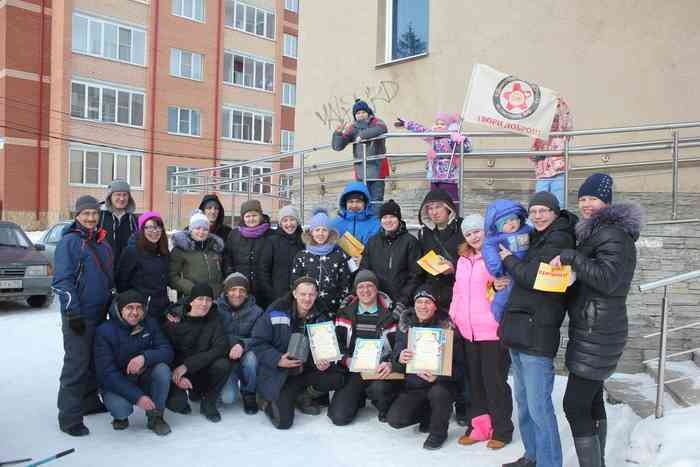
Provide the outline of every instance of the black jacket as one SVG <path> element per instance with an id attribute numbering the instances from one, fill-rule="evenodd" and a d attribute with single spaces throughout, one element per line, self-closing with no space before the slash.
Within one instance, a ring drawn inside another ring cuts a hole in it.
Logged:
<path id="1" fill-rule="evenodd" d="M 261 308 L 265 309 L 269 303 L 269 299 L 267 295 L 267 288 L 262 283 L 261 279 L 263 278 L 262 267 L 262 258 L 266 255 L 265 250 L 270 247 L 269 240 L 272 233 L 269 229 L 261 236 L 257 238 L 247 238 L 242 235 L 240 229 L 235 229 L 229 235 L 226 241 L 223 258 L 224 262 L 224 278 L 235 271 L 244 274 L 248 279 L 250 284 L 250 288 L 249 292 L 255 296 L 256 302 Z M 267 216 L 264 216 L 263 223 L 269 223 Z"/>
<path id="2" fill-rule="evenodd" d="M 421 247 L 417 239 L 406 230 L 405 223 L 401 222 L 399 229 L 389 235 L 384 229 L 370 238 L 366 245 L 359 269 L 368 269 L 374 272 L 379 281 L 379 289 L 387 293 L 394 300 L 408 307 L 412 302 L 413 294 L 418 285 L 419 267 L 416 263 L 421 256 Z"/>
<path id="3" fill-rule="evenodd" d="M 216 235 L 223 240 L 226 241 L 232 229 L 232 228 L 224 224 L 225 212 L 224 208 L 217 195 L 213 194 L 209 194 L 204 196 L 198 208 L 204 213 L 204 207 L 209 201 L 213 201 L 217 203 L 219 207 L 219 213 L 215 223 L 212 227 L 210 224 L 210 232 Z"/>
<path id="4" fill-rule="evenodd" d="M 338 311 L 335 321 L 335 326 L 340 351 L 344 357 L 352 358 L 357 337 L 372 339 L 385 339 L 381 361 L 391 361 L 391 352 L 395 344 L 395 337 L 399 315 L 390 297 L 383 292 L 379 292 L 377 298 L 377 315 L 371 315 L 375 325 L 370 329 L 358 327 L 364 320 L 358 318 L 359 300 L 356 295 L 348 296 Z"/>
<path id="5" fill-rule="evenodd" d="M 268 247 L 263 250 L 261 262 L 261 284 L 266 287 L 266 294 L 269 300 L 272 301 L 285 295 L 291 290 L 291 275 L 294 259 L 297 253 L 305 248 L 301 238 L 302 232 L 301 226 L 298 226 L 296 231 L 292 235 L 288 234 L 279 226 L 270 236 L 268 242 Z"/>
<path id="6" fill-rule="evenodd" d="M 148 302 L 147 311 L 149 317 L 162 320 L 170 304 L 167 289 L 169 277 L 169 257 L 160 254 L 157 250 L 147 251 L 140 249 L 137 245 L 134 237 L 122 254 L 116 274 L 116 286 L 119 293 L 132 289 L 137 290 L 147 297 Z"/>
<path id="7" fill-rule="evenodd" d="M 456 271 L 458 259 L 458 246 L 465 241 L 461 229 L 462 218 L 458 217 L 456 208 L 449 194 L 444 189 L 436 189 L 429 192 L 422 203 L 419 213 L 419 223 L 423 226 L 419 232 L 418 238 L 421 246 L 421 257 L 431 250 L 451 262 Z M 452 291 L 455 279 L 455 274 L 442 274 L 435 276 L 428 273 L 419 267 L 418 284 L 428 284 L 437 296 L 441 309 L 449 309 L 452 296 Z M 451 211 L 447 227 L 441 231 L 431 220 L 427 213 L 427 204 L 436 201 L 445 203 Z"/>
<path id="8" fill-rule="evenodd" d="M 502 263 L 514 282 L 511 294 L 498 332 L 503 344 L 514 350 L 528 354 L 553 358 L 556 354 L 560 343 L 560 328 L 565 312 L 564 304 L 566 296 L 562 293 L 544 292 L 533 289 L 540 263 L 547 263 L 564 250 L 575 246 L 574 229 L 577 217 L 562 209 L 560 216 L 545 230 L 541 232 L 534 230 L 530 233 L 530 245 L 525 257 L 522 261 L 514 255 L 507 256 Z"/>
<path id="9" fill-rule="evenodd" d="M 578 245 L 576 250 L 564 250 L 561 255 L 562 264 L 570 264 L 576 275 L 576 282 L 567 296 L 567 307 L 569 315 L 569 341 L 566 352 L 566 363 L 570 372 L 587 379 L 604 380 L 613 373 L 624 349 L 628 330 L 626 302 L 636 265 L 636 243 L 641 229 L 643 214 L 640 207 L 634 204 L 618 204 L 600 210 L 590 218 L 581 220 L 576 227 Z"/>
<path id="10" fill-rule="evenodd" d="M 100 212 L 99 227 L 104 229 L 107 233 L 105 240 L 109 243 L 112 248 L 114 261 L 114 270 L 116 273 L 121 254 L 126 248 L 131 237 L 138 229 L 138 219 L 136 215 L 132 213 L 133 206 L 133 202 L 130 197 L 130 203 L 127 212 L 124 213 L 120 219 L 111 212 L 111 204 L 105 202 Z"/>

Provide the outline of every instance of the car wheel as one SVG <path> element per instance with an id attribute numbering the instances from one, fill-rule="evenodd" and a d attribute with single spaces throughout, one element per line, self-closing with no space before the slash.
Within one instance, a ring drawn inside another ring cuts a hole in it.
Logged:
<path id="1" fill-rule="evenodd" d="M 50 306 L 53 301 L 53 293 L 48 295 L 39 295 L 31 296 L 27 298 L 27 302 L 31 308 L 42 308 Z"/>

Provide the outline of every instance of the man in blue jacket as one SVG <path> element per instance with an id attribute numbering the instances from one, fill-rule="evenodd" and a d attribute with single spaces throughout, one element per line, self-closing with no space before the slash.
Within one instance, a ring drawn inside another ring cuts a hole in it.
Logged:
<path id="1" fill-rule="evenodd" d="M 52 287 L 60 299 L 63 341 L 65 354 L 58 395 L 58 418 L 60 430 L 72 436 L 84 436 L 89 434 L 89 430 L 83 423 L 83 416 L 106 411 L 98 396 L 93 357 L 93 349 L 95 329 L 105 319 L 114 284 L 112 250 L 106 240 L 106 231 L 97 227 L 99 216 L 99 203 L 94 197 L 86 195 L 78 198 L 75 208 L 76 216 L 75 221 L 65 229 L 64 234 L 56 248 L 55 259 L 55 269 Z"/>
<path id="2" fill-rule="evenodd" d="M 139 292 L 132 289 L 119 294 L 110 309 L 110 320 L 102 324 L 97 328 L 95 340 L 95 363 L 98 382 L 103 394 L 104 402 L 114 419 L 112 425 L 115 430 L 125 430 L 129 424 L 128 416 L 132 413 L 135 404 L 146 412 L 148 428 L 161 436 L 169 434 L 172 430 L 162 416 L 169 391 L 171 372 L 168 364 L 173 360 L 173 351 L 167 339 L 162 332 L 157 321 L 153 318 L 145 319 L 146 298 Z"/>
<path id="3" fill-rule="evenodd" d="M 381 225 L 379 219 L 369 207 L 370 197 L 368 189 L 364 183 L 355 181 L 347 184 L 339 199 L 339 210 L 338 214 L 331 222 L 331 227 L 335 229 L 341 237 L 346 231 L 366 245 L 370 237 L 379 232 Z"/>

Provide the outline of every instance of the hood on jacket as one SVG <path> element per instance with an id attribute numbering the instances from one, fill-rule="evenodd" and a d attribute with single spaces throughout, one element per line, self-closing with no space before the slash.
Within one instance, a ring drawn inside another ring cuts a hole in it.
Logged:
<path id="1" fill-rule="evenodd" d="M 430 218 L 426 208 L 429 203 L 436 202 L 443 202 L 447 207 L 450 212 L 448 221 L 448 225 L 452 223 L 457 217 L 457 209 L 449 193 L 443 189 L 439 188 L 430 191 L 425 197 L 419 209 L 418 218 L 419 224 L 426 226 L 431 230 L 435 230 L 435 225 Z"/>
<path id="2" fill-rule="evenodd" d="M 215 194 L 209 194 L 204 196 L 198 208 L 204 213 L 204 207 L 208 202 L 212 201 L 218 204 L 219 212 L 215 224 L 217 227 L 223 225 L 224 221 L 225 211 L 224 213 L 224 208 L 217 195 Z"/>
<path id="3" fill-rule="evenodd" d="M 595 213 L 588 219 L 581 219 L 578 223 L 575 228 L 577 240 L 581 242 L 593 235 L 596 230 L 604 226 L 616 226 L 622 229 L 636 241 L 639 237 L 642 228 L 644 223 L 644 213 L 641 207 L 635 203 L 618 203 L 601 209 Z"/>
<path id="4" fill-rule="evenodd" d="M 346 186 L 339 198 L 339 216 L 346 218 L 355 215 L 360 220 L 368 219 L 368 218 L 373 217 L 370 207 L 370 194 L 367 186 L 363 182 L 355 181 L 346 185 Z M 354 192 L 358 192 L 362 194 L 365 202 L 365 208 L 361 211 L 357 213 L 351 213 L 347 211 L 346 204 L 348 195 Z"/>
<path id="5" fill-rule="evenodd" d="M 184 230 L 175 232 L 170 239 L 172 239 L 173 247 L 178 247 L 183 250 L 187 251 L 191 251 L 195 249 L 195 242 L 191 237 L 188 227 Z M 220 254 L 224 252 L 224 241 L 215 234 L 210 233 L 206 240 L 211 239 L 210 243 L 213 251 Z"/>
<path id="6" fill-rule="evenodd" d="M 496 225 L 497 221 L 503 217 L 515 214 L 520 219 L 521 227 L 525 225 L 528 216 L 526 210 L 523 205 L 512 200 L 504 199 L 498 199 L 487 206 L 484 224 L 484 228 L 487 233 L 494 234 L 498 233 Z"/>
<path id="7" fill-rule="evenodd" d="M 135 328 L 125 321 L 121 315 L 118 309 L 117 301 L 115 299 L 110 306 L 108 311 L 110 320 L 115 322 L 120 326 L 131 331 Z M 138 325 L 142 327 L 144 326 L 144 323 L 147 317 L 147 312 L 144 306 L 144 314 L 143 318 L 139 321 Z"/>
<path id="8" fill-rule="evenodd" d="M 404 333 L 408 332 L 409 328 L 418 324 L 418 319 L 414 308 L 412 307 L 402 312 L 399 321 L 399 330 Z M 438 308 L 430 323 L 432 327 L 437 327 L 446 329 L 450 329 L 453 327 L 448 314 L 443 310 Z"/>

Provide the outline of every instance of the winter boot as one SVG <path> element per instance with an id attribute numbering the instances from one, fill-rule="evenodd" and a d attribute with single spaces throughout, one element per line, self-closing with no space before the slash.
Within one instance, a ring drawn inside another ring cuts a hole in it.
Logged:
<path id="1" fill-rule="evenodd" d="M 596 432 L 599 441 L 601 456 L 601 462 L 600 466 L 605 467 L 605 451 L 607 432 L 607 419 L 602 419 L 595 422 L 597 427 Z"/>
<path id="2" fill-rule="evenodd" d="M 438 434 L 430 433 L 423 445 L 423 448 L 427 450 L 436 450 L 441 448 L 448 436 L 444 434 Z"/>
<path id="3" fill-rule="evenodd" d="M 592 435 L 593 436 L 581 437 L 575 437 L 574 442 L 575 448 L 579 462 L 580 467 L 601 467 L 601 451 L 598 436 Z"/>
<path id="4" fill-rule="evenodd" d="M 486 446 L 488 449 L 497 450 L 504 448 L 508 443 L 496 439 L 492 439 L 488 441 Z"/>
<path id="5" fill-rule="evenodd" d="M 201 401 L 200 406 L 200 413 L 204 415 L 206 419 L 212 422 L 216 423 L 221 421 L 221 416 L 217 408 L 216 403 L 216 397 L 212 397 L 204 396 Z"/>
<path id="6" fill-rule="evenodd" d="M 246 414 L 253 415 L 258 412 L 258 405 L 255 394 L 251 394 L 244 393 L 242 396 L 244 411 Z"/>
<path id="7" fill-rule="evenodd" d="M 273 401 L 265 402 L 263 410 L 268 417 L 273 425 L 275 427 L 279 429 L 281 424 L 280 413 L 278 405 Z"/>
<path id="8" fill-rule="evenodd" d="M 163 410 L 154 409 L 146 412 L 147 420 L 147 427 L 155 433 L 160 436 L 164 436 L 171 433 L 171 429 L 167 422 L 163 418 Z"/>
<path id="9" fill-rule="evenodd" d="M 458 400 L 454 403 L 455 413 L 455 418 L 459 426 L 465 427 L 469 424 L 469 420 L 467 414 L 467 410 L 466 405 L 463 400 Z"/>
<path id="10" fill-rule="evenodd" d="M 69 426 L 61 426 L 60 428 L 63 432 L 75 437 L 80 437 L 89 435 L 90 431 L 82 422 L 78 422 Z"/>
<path id="11" fill-rule="evenodd" d="M 191 408 L 187 400 L 187 395 L 185 391 L 171 384 L 171 389 L 168 398 L 166 402 L 166 408 L 173 412 L 181 414 L 187 414 L 191 413 Z"/>
<path id="12" fill-rule="evenodd" d="M 295 406 L 303 413 L 307 415 L 312 415 L 316 416 L 321 414 L 321 409 L 314 399 L 314 395 L 315 391 L 310 387 L 309 387 L 297 398 Z"/>
<path id="13" fill-rule="evenodd" d="M 536 462 L 533 460 L 529 459 L 525 457 L 522 457 L 517 460 L 513 462 L 502 464 L 502 467 L 536 467 Z"/>
<path id="14" fill-rule="evenodd" d="M 112 422 L 113 429 L 117 431 L 119 431 L 127 429 L 129 425 L 129 421 L 128 418 L 122 419 L 118 419 L 114 418 Z"/>

